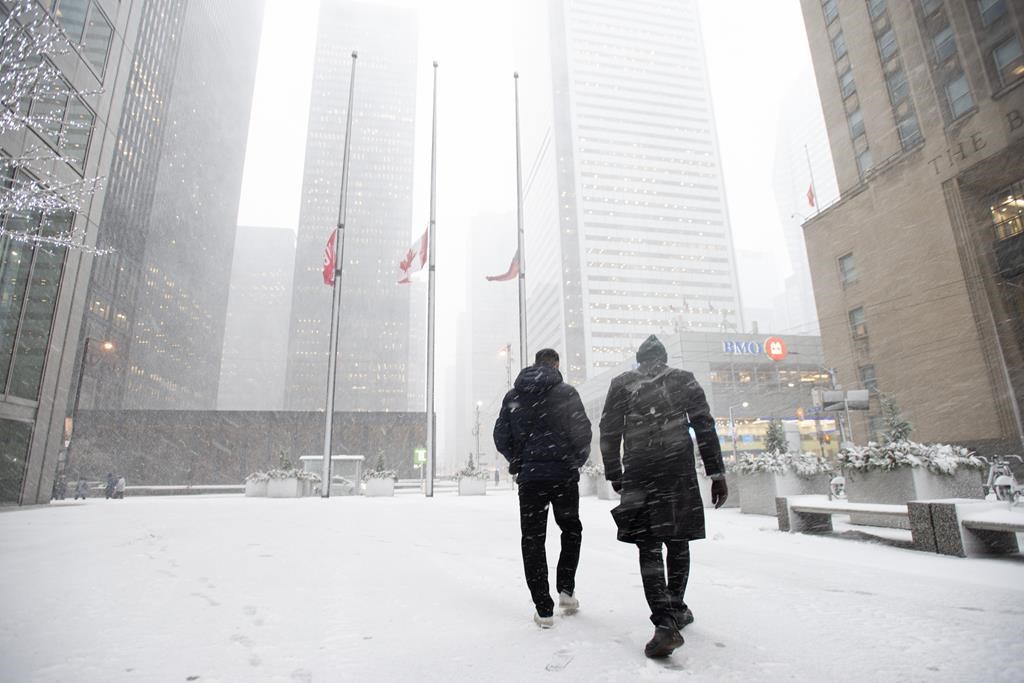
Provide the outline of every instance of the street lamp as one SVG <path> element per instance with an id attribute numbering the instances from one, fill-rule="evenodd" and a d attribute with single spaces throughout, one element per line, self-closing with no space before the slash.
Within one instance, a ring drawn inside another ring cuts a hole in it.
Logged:
<path id="1" fill-rule="evenodd" d="M 750 402 L 744 401 L 740 404 L 729 406 L 728 410 L 729 414 L 729 422 L 732 441 L 732 447 L 734 462 L 736 461 L 738 456 L 737 451 L 737 447 L 736 432 L 733 414 L 733 409 L 737 407 L 748 408 Z"/>
<path id="2" fill-rule="evenodd" d="M 71 429 L 69 433 L 69 439 L 65 454 L 64 467 L 65 472 L 69 471 L 72 442 L 74 438 L 84 372 L 86 365 L 94 365 L 99 361 L 99 356 L 90 357 L 91 343 L 98 343 L 100 353 L 109 353 L 115 351 L 115 344 L 108 340 L 98 341 L 88 336 L 84 341 L 82 360 L 80 364 L 74 401 L 71 416 Z"/>

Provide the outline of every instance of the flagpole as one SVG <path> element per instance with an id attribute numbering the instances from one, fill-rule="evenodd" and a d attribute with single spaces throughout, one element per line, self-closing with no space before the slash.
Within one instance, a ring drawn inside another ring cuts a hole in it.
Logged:
<path id="1" fill-rule="evenodd" d="M 428 299 L 427 344 L 427 381 L 426 385 L 427 403 L 427 475 L 425 479 L 425 497 L 433 497 L 434 479 L 436 471 L 436 420 L 434 410 L 434 354 L 435 332 L 435 241 L 436 209 L 436 142 L 437 120 L 437 71 L 438 63 L 434 60 L 431 158 L 430 195 L 430 213 L 428 233 Z"/>
<path id="2" fill-rule="evenodd" d="M 816 190 L 812 168 L 809 156 L 809 152 L 806 144 L 804 145 L 805 151 L 805 157 L 807 162 L 811 186 L 812 195 L 814 196 L 814 200 L 815 216 L 820 212 L 820 202 Z"/>
<path id="3" fill-rule="evenodd" d="M 323 498 L 330 497 L 332 442 L 332 435 L 336 382 L 337 360 L 339 340 L 341 287 L 348 176 L 349 156 L 354 97 L 354 83 L 357 52 L 353 50 L 346 124 L 345 142 L 343 155 L 342 180 L 339 204 L 339 216 L 334 239 L 334 279 L 332 289 L 331 327 L 330 332 L 327 392 L 325 410 L 325 429 L 321 492 Z"/>
<path id="4" fill-rule="evenodd" d="M 516 157 L 517 189 L 517 231 L 519 266 L 518 277 L 520 344 L 520 362 L 521 368 L 525 367 L 527 362 L 527 329 L 525 275 L 526 271 L 525 260 L 522 179 L 520 129 L 519 102 L 518 82 L 519 74 L 514 72 L 515 92 Z"/>

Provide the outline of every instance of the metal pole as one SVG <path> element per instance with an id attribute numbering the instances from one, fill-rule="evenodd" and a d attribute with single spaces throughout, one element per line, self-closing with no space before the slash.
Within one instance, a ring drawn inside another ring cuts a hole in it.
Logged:
<path id="1" fill-rule="evenodd" d="M 840 446 L 847 442 L 845 425 L 842 416 L 835 418 L 839 425 L 840 433 Z M 836 368 L 828 368 L 832 390 L 836 390 Z M 844 404 L 845 402 L 845 394 L 844 396 Z M 847 420 L 848 418 L 848 410 L 847 412 Z"/>
<path id="2" fill-rule="evenodd" d="M 431 158 L 430 195 L 430 213 L 428 233 L 428 301 L 427 346 L 427 463 L 428 473 L 426 477 L 425 496 L 433 497 L 433 487 L 436 470 L 436 439 L 434 407 L 434 357 L 435 325 L 435 245 L 436 203 L 436 143 L 437 121 L 437 71 L 438 63 L 434 60 Z"/>
<path id="3" fill-rule="evenodd" d="M 516 153 L 517 193 L 517 229 L 519 264 L 518 277 L 520 344 L 520 368 L 525 367 L 527 355 L 527 326 L 525 277 L 526 271 L 525 262 L 523 202 L 519 104 L 518 82 L 519 74 L 514 72 L 515 94 Z"/>
<path id="4" fill-rule="evenodd" d="M 733 406 L 729 406 L 729 411 L 730 431 L 731 435 L 733 456 L 734 458 L 734 464 L 738 459 L 737 442 L 735 424 L 733 416 Z"/>
<path id="5" fill-rule="evenodd" d="M 481 455 L 480 446 L 480 405 L 479 402 L 475 405 L 475 423 L 474 434 L 476 438 L 476 456 L 478 467 L 480 464 Z"/>
<path id="6" fill-rule="evenodd" d="M 344 236 L 346 217 L 346 201 L 348 184 L 349 158 L 353 112 L 355 71 L 357 56 L 357 52 L 353 51 L 351 55 L 352 59 L 342 171 L 342 183 L 339 204 L 339 216 L 335 234 L 334 247 L 334 280 L 332 288 L 332 299 L 327 392 L 325 410 L 325 428 L 321 494 L 324 499 L 330 497 L 332 442 L 332 434 L 336 381 L 337 357 L 339 341 L 341 287 L 344 247 Z"/>
<path id="7" fill-rule="evenodd" d="M 506 365 L 507 385 L 507 389 L 511 391 L 512 385 L 512 359 L 511 342 L 508 342 L 506 346 Z"/>

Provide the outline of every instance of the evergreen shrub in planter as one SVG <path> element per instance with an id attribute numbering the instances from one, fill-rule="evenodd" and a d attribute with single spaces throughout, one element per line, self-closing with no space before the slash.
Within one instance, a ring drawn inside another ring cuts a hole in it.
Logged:
<path id="1" fill-rule="evenodd" d="M 742 457 L 733 467 L 739 489 L 742 493 L 741 512 L 776 516 L 775 498 L 806 494 L 827 493 L 832 467 L 824 457 L 810 453 L 797 454 L 770 452 Z"/>
<path id="2" fill-rule="evenodd" d="M 258 471 L 248 475 L 245 480 L 245 496 L 250 497 L 266 497 L 269 478 L 268 473 Z"/>
<path id="3" fill-rule="evenodd" d="M 596 495 L 598 483 L 604 480 L 604 471 L 603 466 L 599 464 L 595 465 L 588 461 L 580 469 L 579 493 L 580 497 Z"/>
<path id="4" fill-rule="evenodd" d="M 487 482 L 490 478 L 489 473 L 475 465 L 471 454 L 466 467 L 459 470 L 453 475 L 453 479 L 458 483 L 459 496 L 480 495 L 485 495 Z"/>
<path id="5" fill-rule="evenodd" d="M 383 456 L 379 456 L 374 468 L 368 471 L 363 477 L 365 489 L 363 494 L 369 497 L 388 497 L 394 495 L 394 489 L 397 478 L 397 473 L 394 469 L 386 469 Z"/>

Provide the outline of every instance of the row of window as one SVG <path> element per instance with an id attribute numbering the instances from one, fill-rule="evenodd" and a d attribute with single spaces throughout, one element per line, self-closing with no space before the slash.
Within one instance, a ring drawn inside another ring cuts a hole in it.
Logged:
<path id="1" fill-rule="evenodd" d="M 913 102 L 910 97 L 909 86 L 899 49 L 889 17 L 885 2 L 869 2 L 868 9 L 872 17 L 873 29 L 879 54 L 885 74 L 889 98 L 902 148 L 908 150 L 919 144 L 923 140 Z"/>

